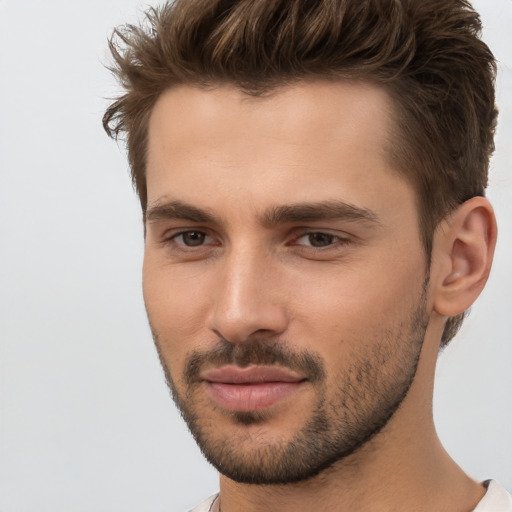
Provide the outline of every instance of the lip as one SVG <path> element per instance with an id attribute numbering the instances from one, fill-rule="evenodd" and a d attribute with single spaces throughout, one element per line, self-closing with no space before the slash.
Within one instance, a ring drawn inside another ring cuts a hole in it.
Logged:
<path id="1" fill-rule="evenodd" d="M 221 408 L 232 411 L 259 411 L 277 404 L 288 398 L 302 387 L 306 379 L 290 369 L 274 366 L 251 366 L 244 368 L 233 366 L 224 366 L 224 367 L 208 370 L 202 373 L 201 377 L 205 384 L 211 399 Z"/>

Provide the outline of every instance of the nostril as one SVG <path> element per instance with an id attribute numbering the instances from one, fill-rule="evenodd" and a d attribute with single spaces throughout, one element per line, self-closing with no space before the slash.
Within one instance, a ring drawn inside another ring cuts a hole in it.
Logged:
<path id="1" fill-rule="evenodd" d="M 258 329 L 252 333 L 252 335 L 256 335 L 260 337 L 273 336 L 276 334 L 270 329 Z"/>

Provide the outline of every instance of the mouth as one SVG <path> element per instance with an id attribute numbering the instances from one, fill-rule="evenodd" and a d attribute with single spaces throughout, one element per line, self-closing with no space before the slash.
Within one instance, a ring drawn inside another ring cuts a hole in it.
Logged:
<path id="1" fill-rule="evenodd" d="M 307 379 L 293 371 L 282 367 L 272 366 L 251 366 L 244 368 L 233 366 L 222 366 L 224 367 L 204 371 L 201 375 L 201 379 L 205 383 L 210 398 L 220 407 L 226 410 L 243 412 L 254 411 L 259 411 L 270 407 L 288 399 L 302 387 Z"/>

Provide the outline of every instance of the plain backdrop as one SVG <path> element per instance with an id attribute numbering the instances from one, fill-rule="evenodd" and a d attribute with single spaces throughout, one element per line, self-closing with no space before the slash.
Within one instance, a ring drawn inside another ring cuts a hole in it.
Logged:
<path id="1" fill-rule="evenodd" d="M 120 91 L 105 68 L 107 36 L 115 25 L 138 19 L 146 3 L 135 0 L 0 0 L 0 512 L 175 512 L 184 511 L 217 489 L 217 473 L 204 461 L 170 400 L 147 326 L 141 294 L 142 229 L 138 202 L 131 187 L 123 148 L 106 138 L 100 122 L 108 98 Z M 492 161 L 489 194 L 496 210 L 501 231 L 492 278 L 457 339 L 440 357 L 435 396 L 435 412 L 439 433 L 449 452 L 475 479 L 495 478 L 512 491 L 512 270 L 512 55 L 512 0 L 480 0 L 474 2 L 485 23 L 484 37 L 500 62 L 497 97 L 501 112 L 496 153 Z"/>

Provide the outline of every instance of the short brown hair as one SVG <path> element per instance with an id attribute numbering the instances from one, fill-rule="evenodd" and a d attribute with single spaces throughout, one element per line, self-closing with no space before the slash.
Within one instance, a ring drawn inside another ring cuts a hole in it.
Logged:
<path id="1" fill-rule="evenodd" d="M 391 134 L 389 148 L 393 164 L 414 187 L 417 194 L 421 232 L 428 259 L 431 253 L 433 233 L 440 220 L 456 207 L 471 197 L 484 195 L 497 116 L 494 94 L 496 67 L 492 53 L 480 39 L 481 21 L 467 0 L 177 0 L 146 12 L 146 21 L 139 26 L 128 25 L 115 30 L 109 43 L 114 60 L 113 70 L 126 92 L 108 108 L 103 119 L 104 128 L 113 139 L 125 133 L 132 176 L 144 213 L 147 205 L 145 170 L 148 122 L 154 104 L 165 90 L 179 84 L 209 87 L 230 82 L 250 95 L 261 95 L 280 86 L 306 79 L 361 80 L 380 85 L 388 92 L 395 106 L 395 133 Z M 443 346 L 453 337 L 462 323 L 463 314 L 448 319 L 442 341 Z"/>

